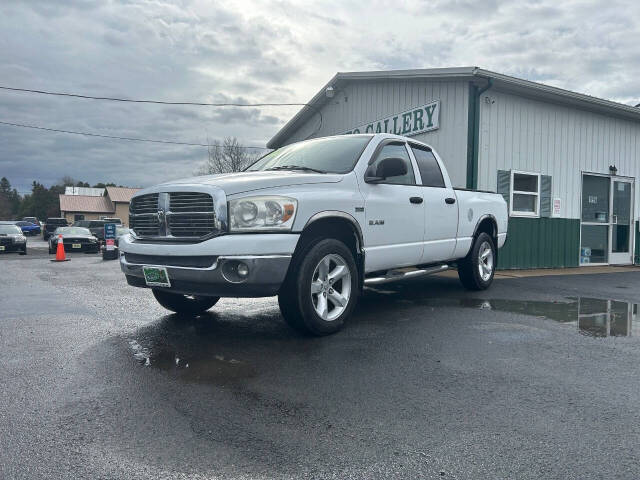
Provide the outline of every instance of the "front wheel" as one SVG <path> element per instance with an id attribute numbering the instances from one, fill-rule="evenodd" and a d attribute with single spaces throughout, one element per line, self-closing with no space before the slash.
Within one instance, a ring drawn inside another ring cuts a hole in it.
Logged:
<path id="1" fill-rule="evenodd" d="M 186 295 L 174 293 L 153 289 L 153 295 L 160 305 L 169 310 L 179 314 L 194 315 L 200 314 L 206 311 L 217 303 L 220 297 L 198 296 Z"/>
<path id="2" fill-rule="evenodd" d="M 496 264 L 496 254 L 495 245 L 492 238 L 487 234 L 483 232 L 478 235 L 475 240 L 468 255 L 458 263 L 458 272 L 459 278 L 464 287 L 470 290 L 483 290 L 488 288 L 492 282 L 494 276 Z"/>
<path id="3" fill-rule="evenodd" d="M 279 301 L 281 312 L 288 324 L 298 330 L 315 335 L 327 335 L 340 330 L 356 305 L 359 293 L 358 272 L 351 250 L 343 243 L 335 239 L 325 239 L 310 243 L 297 257 L 288 276 L 279 293 Z"/>

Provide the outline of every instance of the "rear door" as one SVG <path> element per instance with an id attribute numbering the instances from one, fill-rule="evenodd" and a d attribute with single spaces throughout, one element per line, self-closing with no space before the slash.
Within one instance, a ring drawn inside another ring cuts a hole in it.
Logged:
<path id="1" fill-rule="evenodd" d="M 365 224 L 363 229 L 366 240 L 365 268 L 367 272 L 420 264 L 424 229 L 424 204 L 422 196 L 423 189 L 416 184 L 415 170 L 405 142 L 395 140 L 383 142 L 374 154 L 369 165 L 375 172 L 376 164 L 386 158 L 401 158 L 407 166 L 407 175 L 387 178 L 383 183 L 362 183 L 361 189 L 365 202 Z"/>
<path id="2" fill-rule="evenodd" d="M 455 250 L 458 224 L 458 204 L 455 193 L 447 176 L 443 174 L 442 166 L 430 148 L 422 145 L 410 143 L 410 148 L 414 157 L 420 174 L 422 195 L 424 199 L 425 229 L 424 234 L 424 247 L 420 263 L 433 263 L 452 259 Z"/>

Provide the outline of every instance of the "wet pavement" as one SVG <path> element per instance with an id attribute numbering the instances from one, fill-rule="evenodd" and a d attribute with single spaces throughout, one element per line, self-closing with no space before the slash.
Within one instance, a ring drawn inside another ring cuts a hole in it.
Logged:
<path id="1" fill-rule="evenodd" d="M 637 478 L 640 474 L 640 379 L 640 329 L 636 303 L 640 297 L 640 273 L 499 279 L 488 292 L 468 293 L 452 278 L 434 277 L 367 290 L 356 315 L 343 332 L 327 338 L 304 338 L 289 330 L 281 320 L 275 299 L 224 299 L 208 313 L 194 319 L 170 315 L 154 302 L 150 292 L 127 286 L 115 262 L 103 262 L 100 256 L 73 254 L 71 262 L 52 264 L 45 255 L 0 257 L 0 478 L 460 478 Z"/>

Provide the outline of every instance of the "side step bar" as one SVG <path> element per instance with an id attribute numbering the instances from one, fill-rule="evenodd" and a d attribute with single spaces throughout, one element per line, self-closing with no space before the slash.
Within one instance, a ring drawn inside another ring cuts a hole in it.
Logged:
<path id="1" fill-rule="evenodd" d="M 366 285 L 378 285 L 423 276 L 437 273 L 445 271 L 449 269 L 449 265 L 444 264 L 406 271 L 396 270 L 389 270 L 384 276 L 380 276 L 368 278 L 365 278 L 364 283 Z"/>

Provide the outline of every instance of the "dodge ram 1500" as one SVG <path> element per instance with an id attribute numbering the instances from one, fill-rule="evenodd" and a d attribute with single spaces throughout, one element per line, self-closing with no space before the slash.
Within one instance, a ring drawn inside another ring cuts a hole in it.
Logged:
<path id="1" fill-rule="evenodd" d="M 470 290 L 486 289 L 493 281 L 498 250 L 506 242 L 508 218 L 507 206 L 501 194 L 454 188 L 440 156 L 428 145 L 405 137 L 388 134 L 355 134 L 314 139 L 291 144 L 270 152 L 242 172 L 197 177 L 161 184 L 137 192 L 130 204 L 130 234 L 120 238 L 120 265 L 130 285 L 150 288 L 160 305 L 177 313 L 200 314 L 213 306 L 222 297 L 254 297 L 278 295 L 281 312 L 288 325 L 317 336 L 338 331 L 350 316 L 365 285 L 376 285 L 456 268 L 462 284 Z"/>

